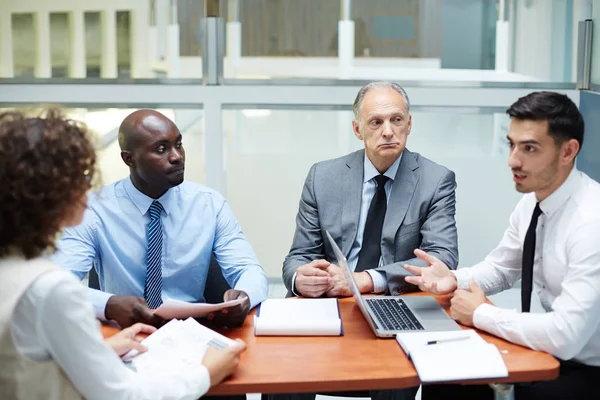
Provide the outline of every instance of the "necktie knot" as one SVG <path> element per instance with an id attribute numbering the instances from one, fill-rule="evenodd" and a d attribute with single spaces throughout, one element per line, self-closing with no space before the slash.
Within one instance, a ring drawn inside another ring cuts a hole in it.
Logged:
<path id="1" fill-rule="evenodd" d="M 532 215 L 532 220 L 537 220 L 539 216 L 543 213 L 539 205 L 539 202 L 537 202 Z"/>
<path id="2" fill-rule="evenodd" d="M 163 208 L 162 204 L 158 201 L 154 200 L 149 209 L 149 213 L 152 220 L 159 218 L 163 209 Z"/>
<path id="3" fill-rule="evenodd" d="M 380 190 L 384 189 L 385 188 L 385 184 L 390 178 L 382 174 L 380 174 L 374 178 L 377 184 L 377 189 Z"/>

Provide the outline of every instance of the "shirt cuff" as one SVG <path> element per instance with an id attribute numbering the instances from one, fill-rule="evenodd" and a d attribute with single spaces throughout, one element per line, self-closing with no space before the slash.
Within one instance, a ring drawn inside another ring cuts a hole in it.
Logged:
<path id="1" fill-rule="evenodd" d="M 253 308 L 259 304 L 267 298 L 269 289 L 266 275 L 263 273 L 259 273 L 251 269 L 247 269 L 240 277 L 236 283 L 234 289 L 243 291 L 248 295 L 250 302 L 250 307 Z"/>
<path id="2" fill-rule="evenodd" d="M 473 323 L 476 328 L 487 331 L 493 330 L 495 325 L 498 320 L 498 315 L 502 310 L 497 307 L 492 305 L 488 303 L 483 303 L 476 308 L 473 314 Z"/>
<path id="3" fill-rule="evenodd" d="M 371 276 L 373 283 L 374 287 L 373 292 L 376 293 L 382 293 L 386 291 L 387 287 L 387 280 L 385 276 L 381 273 L 375 270 L 371 269 L 365 271 Z"/>
<path id="4" fill-rule="evenodd" d="M 450 272 L 454 274 L 457 280 L 457 289 L 469 289 L 470 287 L 471 277 L 471 273 L 470 268 L 461 268 L 457 270 L 451 270 Z"/>
<path id="5" fill-rule="evenodd" d="M 296 296 L 301 296 L 295 290 L 295 284 L 296 276 L 296 272 L 295 272 L 292 278 L 291 292 Z"/>
<path id="6" fill-rule="evenodd" d="M 198 389 L 198 394 L 201 398 L 204 394 L 206 394 L 210 388 L 210 375 L 207 368 L 203 365 L 199 365 L 199 377 L 198 386 L 197 391 Z"/>
<path id="7" fill-rule="evenodd" d="M 95 289 L 88 288 L 88 296 L 92 303 L 94 308 L 95 313 L 97 318 L 103 321 L 107 320 L 105 316 L 105 309 L 109 298 L 113 296 L 113 294 L 105 292 Z"/>

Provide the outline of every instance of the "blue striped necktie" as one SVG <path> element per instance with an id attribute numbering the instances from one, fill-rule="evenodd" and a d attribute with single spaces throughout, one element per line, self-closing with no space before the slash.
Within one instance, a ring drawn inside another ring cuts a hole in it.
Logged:
<path id="1" fill-rule="evenodd" d="M 154 200 L 149 209 L 150 221 L 147 227 L 147 239 L 148 243 L 146 279 L 144 291 L 144 296 L 150 309 L 157 309 L 162 303 L 161 293 L 162 291 L 162 255 L 163 233 L 161 218 L 161 213 L 163 209 L 161 203 Z"/>

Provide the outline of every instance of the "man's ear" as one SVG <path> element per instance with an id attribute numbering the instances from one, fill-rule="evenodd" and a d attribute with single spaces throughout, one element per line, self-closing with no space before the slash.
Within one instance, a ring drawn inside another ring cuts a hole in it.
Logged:
<path id="1" fill-rule="evenodd" d="M 579 142 L 575 139 L 570 139 L 562 144 L 562 160 L 564 164 L 570 164 L 574 160 L 578 153 L 580 149 Z"/>
<path id="2" fill-rule="evenodd" d="M 121 151 L 121 157 L 124 162 L 127 166 L 132 167 L 135 165 L 132 152 L 128 151 Z"/>
<path id="3" fill-rule="evenodd" d="M 353 131 L 355 135 L 359 140 L 363 140 L 362 134 L 360 133 L 359 128 L 359 122 L 360 121 L 354 120 L 352 122 Z"/>

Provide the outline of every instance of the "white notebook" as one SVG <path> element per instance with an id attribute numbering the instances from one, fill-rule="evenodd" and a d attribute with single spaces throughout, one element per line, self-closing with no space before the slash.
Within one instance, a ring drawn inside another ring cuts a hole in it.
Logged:
<path id="1" fill-rule="evenodd" d="M 333 298 L 326 299 L 268 299 L 261 303 L 254 320 L 255 336 L 336 336 L 343 335 L 342 323 L 337 299 Z"/>
<path id="2" fill-rule="evenodd" d="M 412 361 L 422 382 L 440 382 L 472 379 L 497 378 L 508 377 L 508 371 L 501 355 L 495 345 L 488 343 L 473 330 L 464 330 L 460 331 L 405 333 L 397 334 L 396 339 L 402 348 Z"/>

